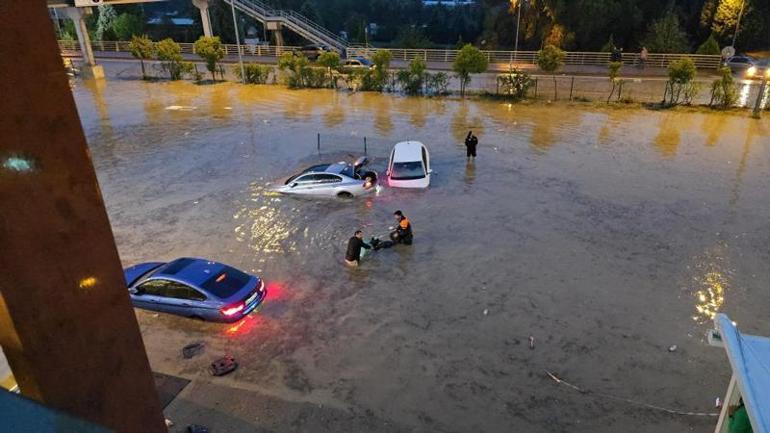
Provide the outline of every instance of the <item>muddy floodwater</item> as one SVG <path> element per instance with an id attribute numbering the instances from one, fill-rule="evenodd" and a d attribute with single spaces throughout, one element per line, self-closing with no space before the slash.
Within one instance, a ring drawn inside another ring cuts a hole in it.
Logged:
<path id="1" fill-rule="evenodd" d="M 744 332 L 770 335 L 770 122 L 737 115 L 595 108 L 577 105 L 515 105 L 479 100 L 410 98 L 388 95 L 326 91 L 290 91 L 277 86 L 202 85 L 113 79 L 95 84 L 76 81 L 73 89 L 124 265 L 189 256 L 209 257 L 260 275 L 268 282 L 269 296 L 261 310 L 231 326 L 137 311 L 150 361 L 156 371 L 262 393 L 295 404 L 310 404 L 360 420 L 358 428 L 311 425 L 297 422 L 271 431 L 494 432 L 713 432 L 715 417 L 673 414 L 643 404 L 686 412 L 715 413 L 714 400 L 725 392 L 731 371 L 724 350 L 707 346 L 704 336 L 716 311 L 727 312 Z M 383 188 L 378 194 L 348 201 L 299 199 L 271 194 L 270 187 L 297 170 L 315 163 L 354 159 L 364 153 L 364 138 L 373 167 L 382 174 L 393 143 L 407 139 L 423 141 L 430 149 L 435 174 L 430 188 L 422 192 Z M 347 240 L 358 227 L 368 236 L 386 233 L 398 208 L 414 223 L 414 245 L 376 252 L 356 270 L 342 265 Z M 214 355 L 234 354 L 241 368 L 223 379 L 210 379 L 206 370 Z M 480 138 L 479 158 L 468 165 L 462 140 L 470 129 Z M 205 355 L 182 361 L 180 347 L 199 340 L 207 343 Z M 588 392 L 581 392 L 552 379 L 547 372 Z"/>

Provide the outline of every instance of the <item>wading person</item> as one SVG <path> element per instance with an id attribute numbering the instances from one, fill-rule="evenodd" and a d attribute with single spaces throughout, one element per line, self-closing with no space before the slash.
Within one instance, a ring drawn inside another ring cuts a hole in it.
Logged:
<path id="1" fill-rule="evenodd" d="M 639 58 L 640 60 L 640 68 L 644 69 L 646 66 L 649 54 L 649 53 L 646 47 L 642 47 Z"/>
<path id="2" fill-rule="evenodd" d="M 397 227 L 396 225 L 395 230 L 390 233 L 391 240 L 395 243 L 402 243 L 406 245 L 411 245 L 413 240 L 413 236 L 411 224 L 407 218 L 403 215 L 402 211 L 398 210 L 399 211 L 394 212 L 394 217 L 397 222 Z"/>
<path id="3" fill-rule="evenodd" d="M 478 140 L 477 138 L 470 130 L 465 141 L 466 150 L 467 158 L 475 158 L 477 154 L 477 150 Z"/>
<path id="4" fill-rule="evenodd" d="M 360 262 L 362 248 L 365 249 L 370 249 L 371 247 L 363 241 L 363 233 L 361 230 L 357 230 L 352 238 L 351 237 L 348 243 L 345 260 L 348 265 L 354 267 L 359 266 Z"/>

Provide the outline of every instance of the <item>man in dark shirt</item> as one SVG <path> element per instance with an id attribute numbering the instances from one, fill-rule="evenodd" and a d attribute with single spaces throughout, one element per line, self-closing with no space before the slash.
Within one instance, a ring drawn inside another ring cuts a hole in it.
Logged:
<path id="1" fill-rule="evenodd" d="M 348 243 L 345 260 L 348 265 L 353 266 L 357 266 L 360 264 L 361 248 L 370 249 L 371 247 L 363 241 L 363 233 L 361 230 L 357 230 L 352 238 L 351 237 Z"/>
<path id="2" fill-rule="evenodd" d="M 478 139 L 470 130 L 467 136 L 465 142 L 467 157 L 468 159 L 476 157 L 476 151 L 478 143 Z"/>
<path id="3" fill-rule="evenodd" d="M 403 215 L 402 211 L 398 210 L 399 211 L 394 212 L 394 217 L 398 225 L 395 228 L 390 235 L 391 240 L 395 243 L 402 243 L 407 245 L 411 245 L 413 240 L 412 226 L 409 220 Z"/>

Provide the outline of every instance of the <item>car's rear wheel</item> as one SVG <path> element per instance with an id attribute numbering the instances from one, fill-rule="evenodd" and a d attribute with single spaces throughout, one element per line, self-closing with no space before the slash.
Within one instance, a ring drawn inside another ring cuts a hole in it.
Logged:
<path id="1" fill-rule="evenodd" d="M 350 192 L 344 191 L 337 193 L 337 197 L 341 199 L 349 199 L 353 198 L 353 196 Z"/>

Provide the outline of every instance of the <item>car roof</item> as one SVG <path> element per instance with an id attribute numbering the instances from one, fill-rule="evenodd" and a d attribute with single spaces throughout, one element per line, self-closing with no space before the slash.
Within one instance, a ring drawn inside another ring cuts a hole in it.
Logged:
<path id="1" fill-rule="evenodd" d="M 349 164 L 342 162 L 338 162 L 340 163 L 333 164 L 328 167 L 324 172 L 327 173 L 337 174 L 341 174 L 350 164 Z"/>
<path id="2" fill-rule="evenodd" d="M 226 266 L 224 264 L 199 258 L 179 258 L 161 267 L 151 278 L 166 278 L 181 281 L 199 287 L 216 273 L 222 271 Z"/>
<path id="3" fill-rule="evenodd" d="M 400 142 L 395 145 L 393 159 L 396 162 L 422 161 L 422 150 L 425 146 L 421 142 L 415 141 L 406 141 L 404 142 Z"/>

